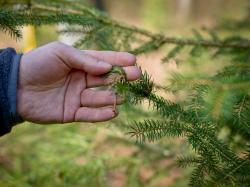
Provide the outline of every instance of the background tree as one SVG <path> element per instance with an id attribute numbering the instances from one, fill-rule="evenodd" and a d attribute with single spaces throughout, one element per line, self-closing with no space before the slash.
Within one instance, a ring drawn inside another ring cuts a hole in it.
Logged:
<path id="1" fill-rule="evenodd" d="M 250 182 L 250 154 L 249 150 L 250 128 L 250 99 L 249 94 L 250 90 L 250 45 L 249 38 L 235 34 L 222 38 L 213 31 L 205 28 L 201 31 L 194 30 L 192 38 L 183 38 L 171 37 L 161 34 L 155 34 L 140 28 L 127 26 L 111 19 L 105 14 L 87 6 L 80 4 L 76 1 L 35 1 L 1 1 L 6 8 L 0 11 L 0 25 L 2 29 L 15 37 L 21 37 L 20 27 L 27 25 L 57 24 L 62 23 L 69 26 L 60 33 L 78 35 L 79 39 L 74 45 L 79 48 L 92 48 L 104 50 L 118 50 L 129 51 L 137 55 L 152 52 L 171 44 L 173 48 L 162 58 L 162 63 L 167 63 L 171 59 L 176 58 L 180 52 L 188 54 L 185 62 L 195 65 L 199 63 L 196 73 L 191 75 L 187 73 L 175 73 L 166 85 L 155 85 L 146 73 L 136 82 L 119 81 L 112 87 L 120 94 L 126 96 L 128 104 L 140 104 L 146 100 L 156 113 L 153 118 L 142 121 L 137 121 L 130 126 L 129 134 L 136 138 L 138 142 L 153 141 L 160 139 L 166 136 L 184 137 L 195 152 L 190 155 L 179 156 L 178 163 L 184 167 L 194 164 L 194 169 L 190 178 L 190 186 L 247 186 Z M 199 67 L 204 56 L 208 57 L 212 63 L 227 61 L 220 66 L 216 67 L 212 72 L 201 73 Z M 185 97 L 172 101 L 155 94 L 157 88 L 177 95 L 184 92 Z M 230 27 L 240 24 L 247 28 L 248 18 L 238 22 L 231 22 Z M 230 131 L 226 137 L 220 138 L 220 133 L 225 127 Z M 180 66 L 183 61 L 179 60 Z"/>

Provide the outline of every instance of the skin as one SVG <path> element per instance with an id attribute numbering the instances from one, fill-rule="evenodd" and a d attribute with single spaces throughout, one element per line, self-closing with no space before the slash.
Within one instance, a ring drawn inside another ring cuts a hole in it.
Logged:
<path id="1" fill-rule="evenodd" d="M 59 42 L 53 42 L 29 52 L 23 55 L 20 62 L 19 77 L 17 99 L 17 112 L 24 120 L 42 124 L 75 122 L 99 122 L 109 120 L 117 116 L 118 112 L 114 110 L 113 105 L 117 99 L 117 104 L 122 104 L 122 99 L 109 90 L 95 90 L 91 88 L 105 85 L 108 81 L 102 75 L 110 71 L 113 65 L 123 66 L 128 80 L 132 81 L 138 79 L 141 74 L 140 69 L 135 66 L 136 59 L 134 55 L 124 52 L 79 50 Z"/>

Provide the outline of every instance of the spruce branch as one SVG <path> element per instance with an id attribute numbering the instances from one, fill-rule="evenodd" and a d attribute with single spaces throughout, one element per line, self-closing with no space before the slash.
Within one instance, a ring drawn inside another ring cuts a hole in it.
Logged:
<path id="1" fill-rule="evenodd" d="M 185 168 L 192 165 L 197 165 L 195 164 L 201 163 L 201 158 L 196 156 L 179 156 L 177 159 L 177 163 L 179 167 L 181 167 Z"/>
<path id="2" fill-rule="evenodd" d="M 134 26 L 130 26 L 111 19 L 103 14 L 100 13 L 88 7 L 75 3 L 75 4 L 67 2 L 66 3 L 74 7 L 79 7 L 71 10 L 70 8 L 65 9 L 59 6 L 46 6 L 46 4 L 42 4 L 36 1 L 28 2 L 29 7 L 31 7 L 30 11 L 44 12 L 48 12 L 52 13 L 59 14 L 63 12 L 70 15 L 75 16 L 81 16 L 84 14 L 89 16 L 93 18 L 104 25 L 107 25 L 114 28 L 119 28 L 125 31 L 129 31 L 133 33 L 138 34 L 147 38 L 150 41 L 145 43 L 144 46 L 148 51 L 147 46 L 152 50 L 158 49 L 165 44 L 172 44 L 180 46 L 198 46 L 216 48 L 230 48 L 246 50 L 250 49 L 250 42 L 245 40 L 243 41 L 233 42 L 225 40 L 225 41 L 206 40 L 202 39 L 196 40 L 198 39 L 183 39 L 175 37 L 169 37 L 162 34 L 155 34 L 146 30 Z M 135 49 L 131 51 L 137 54 L 144 52 L 143 47 L 139 46 L 141 47 Z"/>
<path id="3" fill-rule="evenodd" d="M 83 11 L 92 16 L 97 20 L 113 27 L 117 27 L 122 29 L 131 31 L 142 35 L 148 37 L 152 41 L 156 42 L 161 45 L 155 45 L 157 49 L 161 47 L 164 44 L 173 44 L 185 46 L 186 45 L 195 46 L 199 46 L 217 48 L 227 48 L 246 49 L 250 49 L 250 42 L 249 42 L 231 43 L 215 41 L 205 40 L 184 39 L 180 39 L 175 37 L 167 37 L 162 34 L 154 34 L 146 30 L 133 26 L 128 26 L 119 22 L 96 15 L 94 12 L 87 8 L 83 6 L 81 6 L 82 10 Z M 33 8 L 43 10 L 52 11 L 57 13 L 62 11 L 60 9 L 52 7 L 46 7 L 42 5 L 33 5 Z M 81 11 L 66 9 L 65 12 L 73 14 L 81 15 Z M 140 47 L 134 50 L 137 54 L 139 50 L 140 52 Z"/>
<path id="4" fill-rule="evenodd" d="M 191 187 L 199 187 L 204 186 L 205 182 L 204 177 L 205 179 L 205 167 L 201 164 L 197 166 L 196 167 L 192 173 L 190 180 L 188 185 Z"/>
<path id="5" fill-rule="evenodd" d="M 129 135 L 130 133 L 131 137 L 136 137 L 136 140 L 141 143 L 147 141 L 152 142 L 150 141 L 155 141 L 167 135 L 170 136 L 180 136 L 184 135 L 185 131 L 185 128 L 183 124 L 178 122 L 174 120 L 167 120 L 163 121 L 153 120 L 145 120 L 142 122 L 135 122 L 135 124 L 131 126 L 132 131 L 128 133 Z"/>

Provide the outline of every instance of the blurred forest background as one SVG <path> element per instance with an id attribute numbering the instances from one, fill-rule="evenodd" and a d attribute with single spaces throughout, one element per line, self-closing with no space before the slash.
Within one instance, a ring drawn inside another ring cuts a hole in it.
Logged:
<path id="1" fill-rule="evenodd" d="M 142 186 L 159 187 L 172 186 L 187 186 L 188 178 L 192 168 L 179 168 L 175 162 L 177 156 L 192 151 L 183 138 L 164 138 L 156 143 L 138 144 L 125 133 L 127 127 L 132 121 L 146 118 L 153 113 L 143 111 L 144 106 L 134 107 L 125 105 L 120 107 L 120 117 L 109 122 L 94 124 L 76 124 L 41 126 L 26 122 L 15 127 L 11 133 L 0 138 L 0 187 L 25 187 L 38 186 L 44 187 L 81 186 L 100 187 L 104 186 L 117 187 L 127 186 L 131 187 Z M 89 3 L 106 12 L 114 19 L 128 24 L 137 26 L 158 33 L 163 33 L 169 36 L 187 36 L 192 35 L 192 28 L 201 29 L 208 28 L 216 30 L 222 36 L 227 36 L 227 30 L 222 29 L 221 25 L 230 27 L 229 21 L 240 19 L 246 16 L 250 7 L 250 0 L 121 0 L 117 1 L 107 0 L 85 1 L 83 3 Z M 191 66 L 187 65 L 179 68 L 176 61 L 166 64 L 161 64 L 162 51 L 138 56 L 138 64 L 151 75 L 155 83 L 164 84 L 172 71 L 189 71 L 189 73 L 200 71 L 207 73 L 219 68 L 218 64 L 206 63 L 207 57 L 200 58 L 201 62 L 194 62 Z M 33 48 L 55 40 L 60 40 L 71 45 L 74 38 L 59 35 L 57 31 L 65 26 L 61 25 L 57 27 L 49 26 L 35 27 L 27 27 L 23 29 L 24 38 L 17 41 L 6 34 L 0 32 L 0 48 L 12 47 L 21 52 L 27 51 Z M 183 95 L 167 95 L 163 93 L 158 93 L 173 100 Z M 249 36 L 249 31 L 234 29 L 229 32 L 240 32 L 244 35 Z M 225 128 L 220 135 L 225 137 L 229 132 Z M 179 59 L 185 58 L 180 55 Z"/>

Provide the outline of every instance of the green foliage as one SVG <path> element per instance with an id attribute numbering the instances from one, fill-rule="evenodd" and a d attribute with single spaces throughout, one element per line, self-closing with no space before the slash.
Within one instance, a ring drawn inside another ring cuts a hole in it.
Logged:
<path id="1" fill-rule="evenodd" d="M 141 142 L 145 142 L 145 140 L 152 141 L 154 141 L 160 139 L 165 136 L 180 136 L 182 135 L 185 128 L 186 127 L 182 124 L 181 124 L 174 120 L 170 121 L 171 120 L 166 121 L 148 120 L 144 120 L 146 121 L 135 123 L 132 127 L 131 125 L 131 129 L 132 131 L 130 133 L 132 137 L 134 136 Z"/>
<path id="2" fill-rule="evenodd" d="M 199 72 L 194 75 L 174 73 L 167 86 L 161 86 L 165 91 L 176 94 L 181 92 L 186 93 L 186 97 L 182 100 L 173 101 L 157 95 L 156 91 L 157 87 L 145 72 L 139 81 L 131 83 L 124 81 L 117 81 L 113 87 L 120 94 L 126 96 L 128 103 L 139 104 L 147 100 L 149 104 L 157 114 L 159 119 L 149 119 L 142 121 L 137 121 L 130 127 L 129 134 L 141 143 L 148 141 L 155 141 L 167 137 L 183 137 L 190 145 L 196 156 L 180 157 L 178 163 L 184 167 L 194 164 L 194 169 L 190 178 L 190 186 L 247 186 L 250 182 L 250 154 L 249 149 L 250 131 L 250 40 L 246 37 L 233 35 L 223 38 L 218 36 L 216 32 L 203 29 L 209 36 L 207 40 L 204 34 L 194 30 L 194 37 L 181 39 L 174 37 L 168 37 L 161 34 L 154 34 L 139 28 L 126 26 L 109 18 L 108 16 L 93 9 L 70 1 L 40 1 L 36 0 L 19 2 L 13 1 L 6 3 L 0 2 L 8 8 L 0 11 L 0 27 L 15 37 L 20 37 L 20 27 L 29 24 L 36 25 L 64 23 L 70 26 L 61 33 L 77 35 L 79 39 L 75 46 L 82 48 L 91 48 L 106 50 L 125 50 L 137 54 L 153 52 L 168 44 L 174 44 L 174 48 L 163 58 L 163 62 L 173 59 L 185 48 L 189 50 L 188 58 L 184 61 L 190 63 L 198 61 L 205 53 L 214 64 L 226 61 L 223 68 L 204 75 Z M 229 139 L 220 139 L 218 135 L 225 127 L 230 129 Z M 235 148 L 234 136 L 241 137 L 241 147 Z M 102 176 L 96 167 L 88 170 L 94 170 Z"/>
<path id="3" fill-rule="evenodd" d="M 178 158 L 177 162 L 180 167 L 186 167 L 197 164 L 198 163 L 200 163 L 200 158 L 198 158 L 194 156 L 182 156 L 178 157 Z"/>

